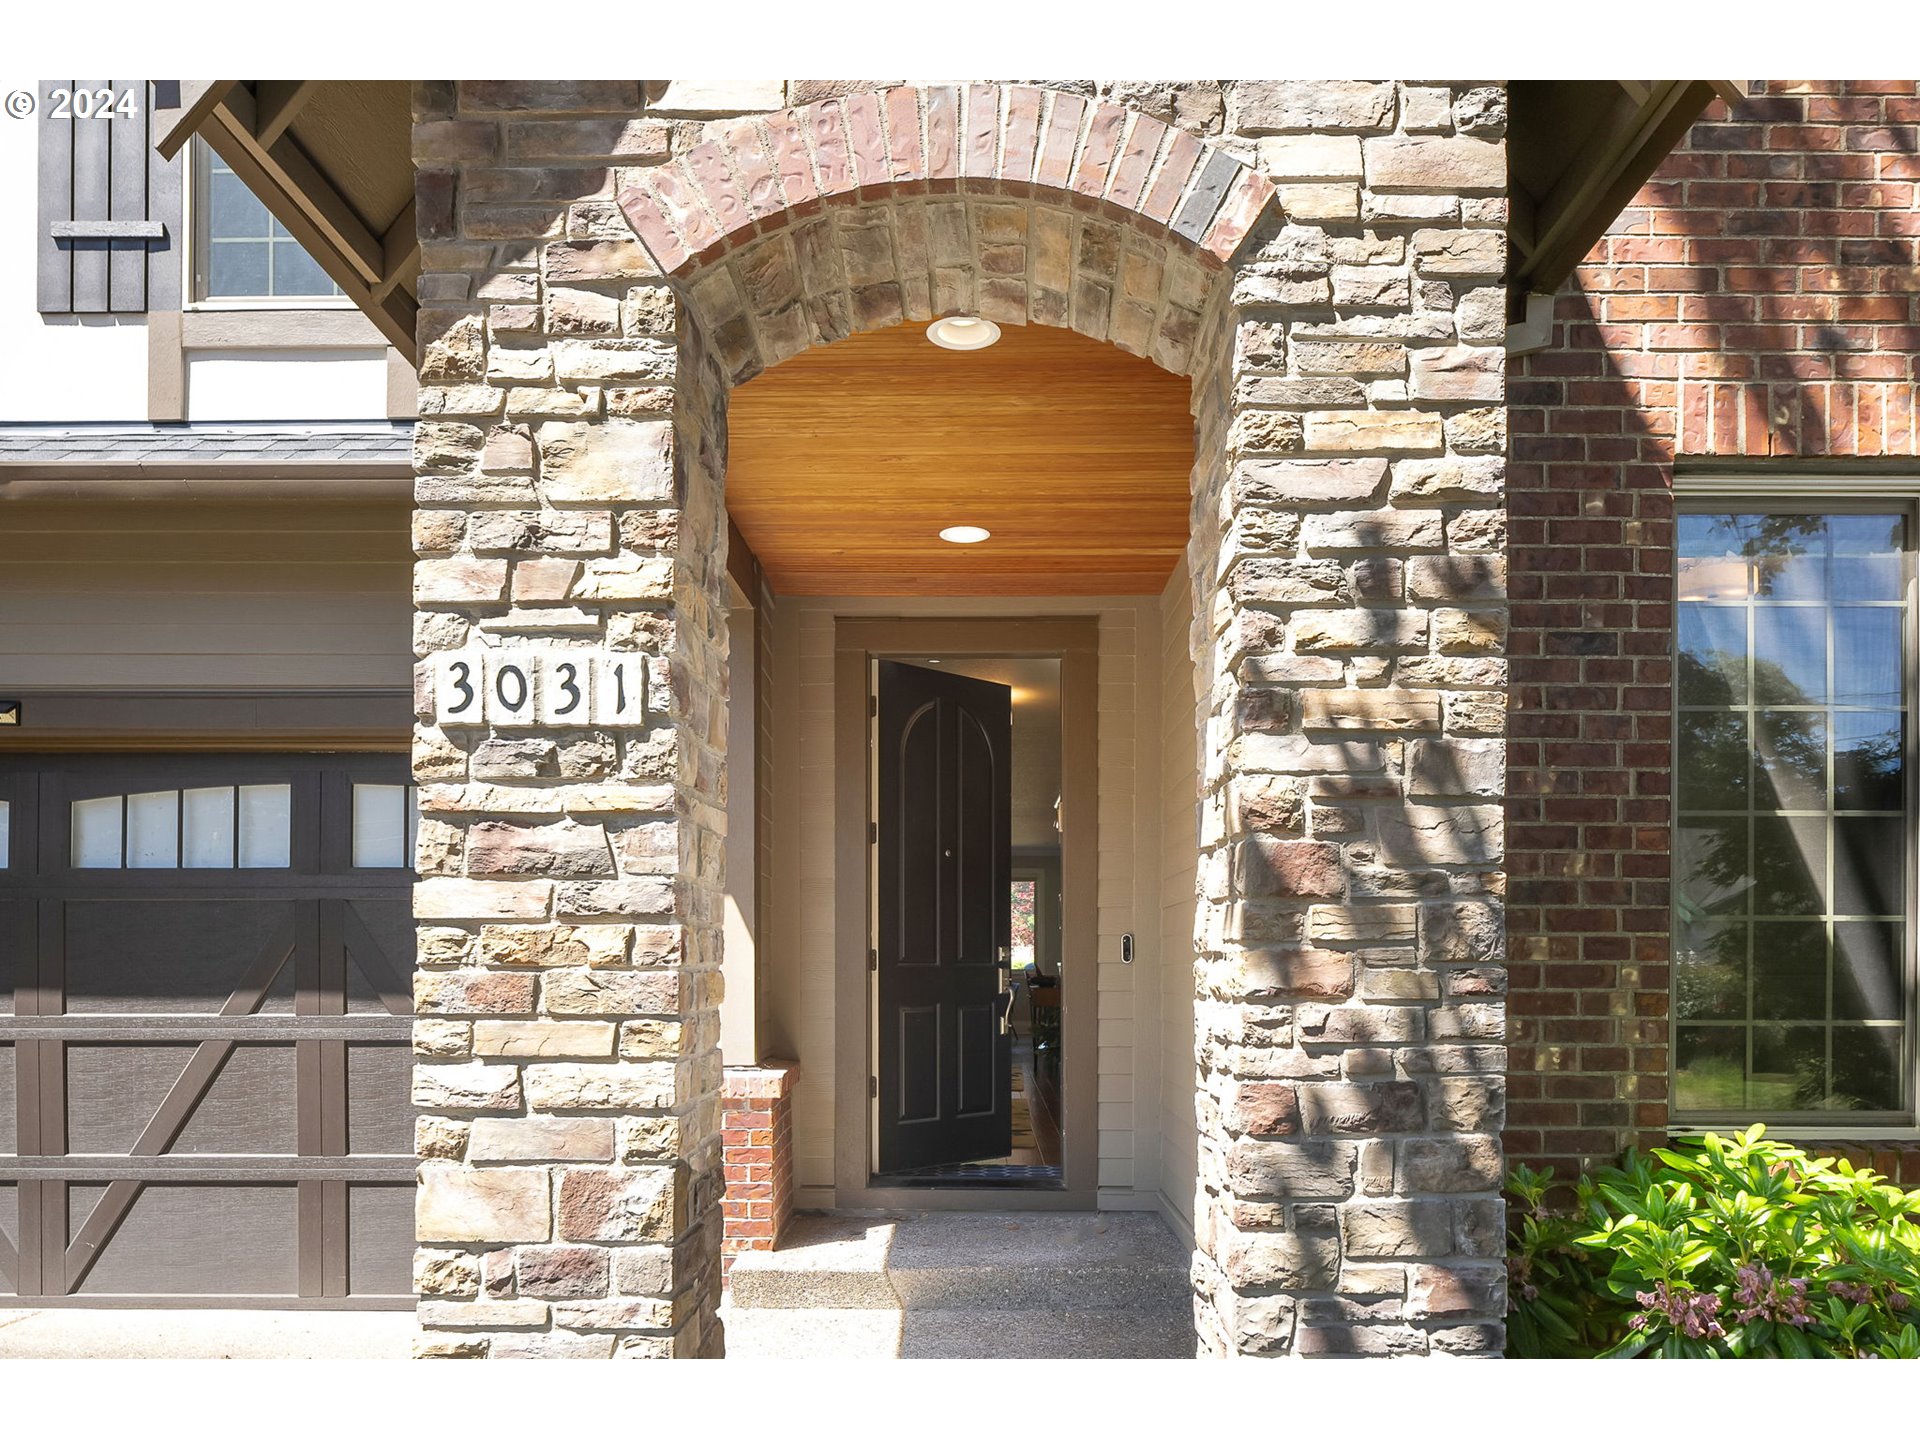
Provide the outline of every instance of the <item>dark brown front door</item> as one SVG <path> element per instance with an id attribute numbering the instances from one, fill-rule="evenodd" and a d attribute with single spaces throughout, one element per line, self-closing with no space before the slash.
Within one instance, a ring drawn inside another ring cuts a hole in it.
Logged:
<path id="1" fill-rule="evenodd" d="M 300 755 L 0 757 L 0 1182 L 0 1304 L 143 1303 L 342 1307 L 406 1303 L 412 1242 L 413 1172 L 409 1079 L 412 800 L 404 757 Z"/>
<path id="2" fill-rule="evenodd" d="M 1011 690 L 1003 685 L 896 662 L 880 661 L 878 685 L 877 968 L 879 1157 L 882 1174 L 1005 1156 L 1011 1149 L 1011 1041 L 1001 1015 L 1010 943 Z"/>

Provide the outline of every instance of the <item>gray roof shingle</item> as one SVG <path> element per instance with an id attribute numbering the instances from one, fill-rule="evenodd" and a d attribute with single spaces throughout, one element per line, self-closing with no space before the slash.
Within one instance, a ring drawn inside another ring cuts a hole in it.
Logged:
<path id="1" fill-rule="evenodd" d="M 324 466 L 406 465 L 411 461 L 412 422 L 374 422 L 361 424 L 268 425 L 200 424 L 0 424 L 0 469 L 67 465 L 168 466 L 203 463 L 216 472 L 222 464 Z"/>

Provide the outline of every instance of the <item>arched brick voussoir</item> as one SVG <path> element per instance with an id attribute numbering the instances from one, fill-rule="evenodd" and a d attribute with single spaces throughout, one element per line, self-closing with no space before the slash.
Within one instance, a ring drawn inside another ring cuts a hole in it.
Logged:
<path id="1" fill-rule="evenodd" d="M 1273 199 L 1274 189 L 1256 170 L 1226 151 L 1125 107 L 1038 87 L 977 84 L 866 91 L 772 114 L 709 124 L 688 151 L 644 173 L 619 195 L 619 206 L 665 276 L 683 279 L 752 239 L 798 223 L 829 207 L 920 195 L 1005 194 L 1075 206 L 1140 229 L 1215 269 L 1228 263 Z"/>
<path id="2" fill-rule="evenodd" d="M 1147 359 L 1173 373 L 1190 376 L 1206 356 L 1203 333 L 1228 280 L 1226 272 L 1187 249 L 1102 212 L 993 188 L 889 196 L 865 203 L 828 205 L 781 228 L 753 234 L 704 265 L 690 267 L 672 281 L 733 385 L 808 349 L 865 331 L 957 313 L 978 315 L 1001 324 L 1064 327 Z"/>

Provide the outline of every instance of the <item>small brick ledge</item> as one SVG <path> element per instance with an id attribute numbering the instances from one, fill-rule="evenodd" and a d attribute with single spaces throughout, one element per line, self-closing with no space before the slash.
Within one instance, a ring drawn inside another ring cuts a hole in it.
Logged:
<path id="1" fill-rule="evenodd" d="M 1174 239 L 1216 269 L 1229 261 L 1275 196 L 1274 186 L 1244 161 L 1187 133 L 1124 107 L 1038 87 L 979 84 L 861 92 L 799 108 L 710 124 L 699 142 L 674 161 L 650 169 L 618 196 L 622 211 L 665 275 L 679 277 L 716 259 L 753 235 L 771 233 L 834 203 L 971 190 L 1033 197 L 1052 193 L 1072 204 Z"/>
<path id="2" fill-rule="evenodd" d="M 738 1253 L 774 1249 L 792 1211 L 793 1181 L 793 1141 L 791 1094 L 800 1070 L 797 1062 L 778 1060 L 755 1066 L 726 1067 L 722 1083 L 724 1184 L 722 1257 L 723 1279 Z"/>

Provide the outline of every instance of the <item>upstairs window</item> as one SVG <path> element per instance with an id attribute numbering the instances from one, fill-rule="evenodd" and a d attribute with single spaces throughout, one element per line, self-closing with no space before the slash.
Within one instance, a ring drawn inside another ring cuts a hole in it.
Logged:
<path id="1" fill-rule="evenodd" d="M 212 303 L 272 300 L 328 301 L 343 298 L 343 292 L 212 148 L 196 138 L 193 187 L 195 299 Z"/>
<path id="2" fill-rule="evenodd" d="M 1913 515 L 1901 503 L 1801 504 L 1777 502 L 1694 510 L 1678 517 L 1672 1055 L 1675 1123 L 1909 1124 L 1914 1107 L 1914 811 L 1909 750 L 1913 701 Z"/>

